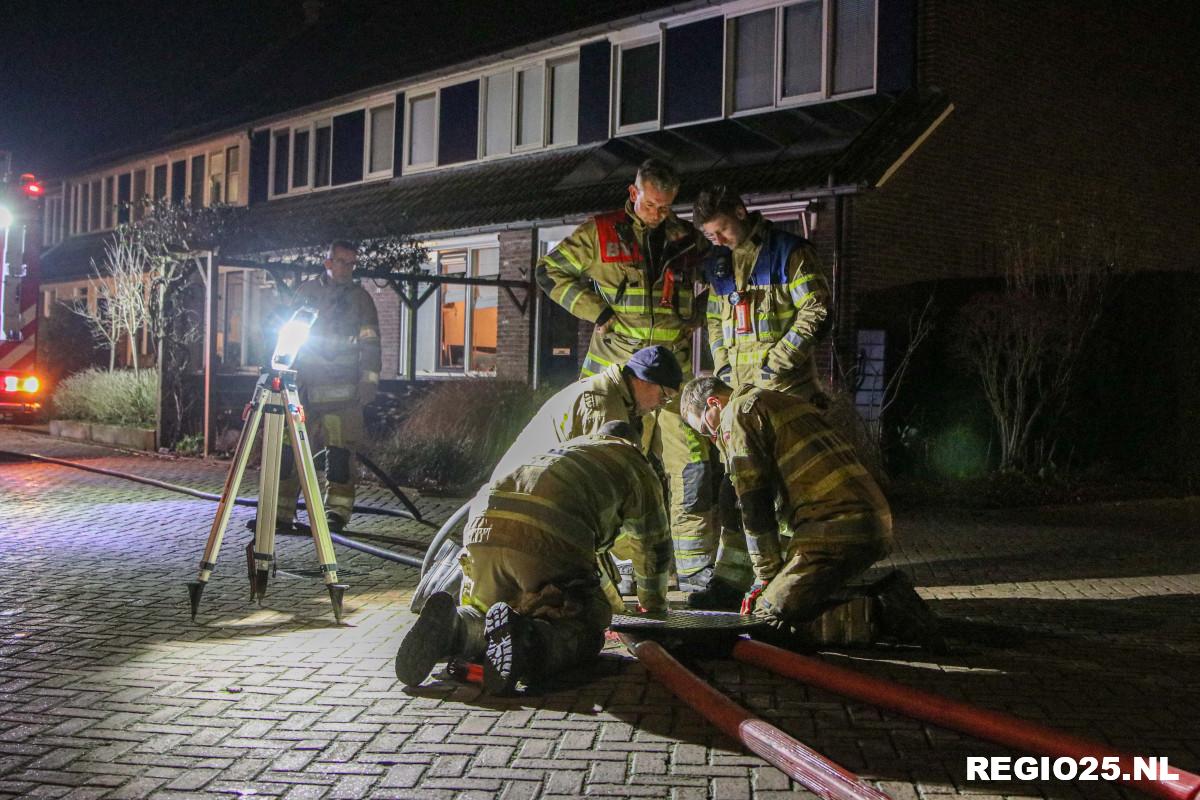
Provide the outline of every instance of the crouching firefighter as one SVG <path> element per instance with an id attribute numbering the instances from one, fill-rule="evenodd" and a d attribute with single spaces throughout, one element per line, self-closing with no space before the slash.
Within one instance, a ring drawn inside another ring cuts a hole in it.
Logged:
<path id="1" fill-rule="evenodd" d="M 888 554 L 892 547 L 892 514 L 887 500 L 848 444 L 829 426 L 818 406 L 785 393 L 746 385 L 735 392 L 715 377 L 692 380 L 681 393 L 681 409 L 688 424 L 717 444 L 725 461 L 738 501 L 754 578 L 741 604 L 742 614 L 753 613 L 786 637 L 803 637 L 807 625 L 839 600 L 845 585 Z M 786 547 L 779 534 L 781 522 L 794 533 Z M 713 582 L 726 580 L 718 573 Z"/>
<path id="2" fill-rule="evenodd" d="M 615 592 L 607 552 L 621 534 L 634 563 L 639 603 L 646 612 L 664 612 L 672 546 L 659 479 L 637 444 L 634 430 L 627 422 L 609 422 L 597 433 L 571 439 L 530 460 L 484 488 L 474 499 L 464 536 L 463 583 L 460 601 L 443 592 L 430 597 L 400 645 L 396 658 L 396 676 L 407 686 L 419 685 L 439 662 L 455 658 L 483 661 L 483 687 L 489 694 L 509 694 L 519 682 L 532 687 L 562 670 L 593 660 L 603 647 L 603 635 L 615 610 L 625 610 Z"/>

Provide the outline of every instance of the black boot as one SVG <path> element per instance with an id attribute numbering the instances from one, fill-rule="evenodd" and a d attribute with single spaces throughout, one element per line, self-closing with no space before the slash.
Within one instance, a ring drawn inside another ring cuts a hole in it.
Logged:
<path id="1" fill-rule="evenodd" d="M 692 592 L 686 596 L 686 602 L 689 609 L 716 611 L 739 611 L 743 597 L 743 593 L 722 579 L 715 577 L 708 584 L 706 588 Z"/>
<path id="2" fill-rule="evenodd" d="M 527 680 L 531 667 L 536 661 L 532 623 L 506 603 L 498 602 L 489 608 L 485 620 L 485 635 L 486 645 L 483 676 L 483 688 L 488 694 L 497 695 L 512 694 L 519 680 Z"/>
<path id="3" fill-rule="evenodd" d="M 882 632 L 903 644 L 915 644 L 937 653 L 944 653 L 948 649 L 938 618 L 916 591 L 910 579 L 903 573 L 897 570 L 890 573 L 869 587 L 867 591 L 876 598 L 880 614 Z"/>
<path id="4" fill-rule="evenodd" d="M 430 596 L 424 605 L 418 618 L 402 640 L 395 659 L 395 670 L 397 678 L 407 686 L 418 686 L 428 677 L 436 664 L 456 654 L 456 646 L 460 637 L 459 626 L 458 603 L 452 595 L 442 592 Z"/>

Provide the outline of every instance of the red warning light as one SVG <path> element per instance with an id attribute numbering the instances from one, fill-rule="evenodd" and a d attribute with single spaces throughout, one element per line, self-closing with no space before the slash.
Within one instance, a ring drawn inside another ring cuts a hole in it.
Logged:
<path id="1" fill-rule="evenodd" d="M 26 173 L 21 175 L 20 179 L 22 184 L 22 188 L 26 196 L 37 197 L 44 195 L 45 187 L 37 180 L 35 175 L 31 173 Z"/>

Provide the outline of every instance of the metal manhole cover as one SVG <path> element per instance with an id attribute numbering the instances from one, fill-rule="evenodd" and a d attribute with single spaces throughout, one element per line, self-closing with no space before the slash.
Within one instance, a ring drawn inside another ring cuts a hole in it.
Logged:
<path id="1" fill-rule="evenodd" d="M 762 625 L 761 621 L 752 616 L 729 612 L 669 610 L 665 616 L 654 617 L 637 615 L 614 614 L 610 628 L 615 631 L 644 634 L 655 633 L 670 634 L 684 632 L 691 634 L 707 631 L 718 631 L 722 633 L 738 633 L 751 630 Z"/>

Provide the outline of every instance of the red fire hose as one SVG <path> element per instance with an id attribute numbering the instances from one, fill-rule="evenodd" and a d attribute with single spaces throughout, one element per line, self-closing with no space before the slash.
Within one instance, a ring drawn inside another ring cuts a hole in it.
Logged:
<path id="1" fill-rule="evenodd" d="M 1138 778 L 1134 757 L 1114 752 L 1102 745 L 1086 741 L 1052 729 L 1005 714 L 978 708 L 917 689 L 875 678 L 759 642 L 742 639 L 733 648 L 734 659 L 822 689 L 946 728 L 955 730 L 1020 750 L 1040 755 L 1073 759 L 1115 757 L 1119 760 L 1122 781 L 1156 797 L 1172 800 L 1196 800 L 1200 795 L 1200 776 L 1172 767 L 1178 777 L 1173 780 Z"/>
<path id="2" fill-rule="evenodd" d="M 651 674 L 674 694 L 704 716 L 722 731 L 825 800 L 891 800 L 888 795 L 869 785 L 850 772 L 734 703 L 687 669 L 655 642 L 642 640 L 622 633 L 619 637 Z"/>

